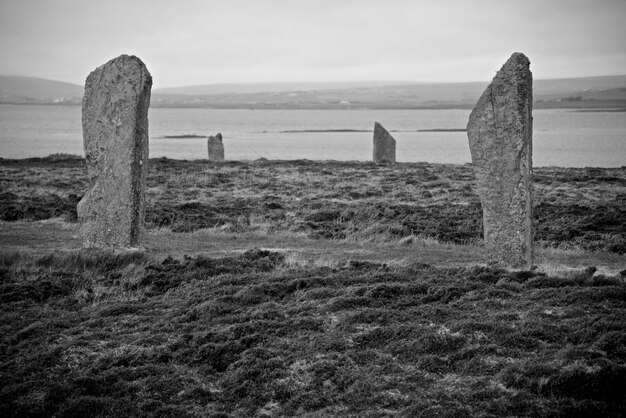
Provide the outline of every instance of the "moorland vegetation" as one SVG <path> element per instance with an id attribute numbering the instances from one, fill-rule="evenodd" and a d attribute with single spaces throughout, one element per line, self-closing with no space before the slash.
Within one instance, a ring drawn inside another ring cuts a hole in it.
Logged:
<path id="1" fill-rule="evenodd" d="M 157 159 L 149 161 L 145 250 L 125 252 L 78 250 L 76 204 L 88 187 L 84 160 L 61 155 L 42 159 L 0 160 L 0 239 L 0 416 L 115 416 L 230 417 L 327 416 L 496 417 L 503 416 L 620 417 L 626 413 L 622 391 L 626 384 L 626 247 L 626 168 L 537 168 L 534 175 L 537 269 L 517 271 L 485 265 L 481 247 L 481 212 L 471 167 L 423 163 L 386 165 L 358 162 L 267 161 L 214 163 Z"/>

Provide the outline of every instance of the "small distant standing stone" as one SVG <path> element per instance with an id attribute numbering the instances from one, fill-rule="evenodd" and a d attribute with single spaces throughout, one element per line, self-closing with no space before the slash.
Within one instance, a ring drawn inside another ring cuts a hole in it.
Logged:
<path id="1" fill-rule="evenodd" d="M 82 118 L 83 138 L 90 188 L 79 203 L 77 208 L 83 247 L 118 248 L 138 247 L 141 239 L 145 210 L 145 194 L 148 157 L 148 110 L 150 102 L 152 78 L 143 62 L 135 56 L 121 55 L 94 70 L 86 79 L 84 96 L 82 104 Z"/>
<path id="2" fill-rule="evenodd" d="M 396 141 L 380 123 L 375 122 L 373 141 L 373 161 L 377 163 L 385 162 L 394 163 L 396 162 Z"/>
<path id="3" fill-rule="evenodd" d="M 501 68 L 480 98 L 470 115 L 467 130 L 472 160 L 483 211 L 483 221 L 485 245 L 491 261 L 513 267 L 531 268 L 533 261 L 532 187 L 532 75 L 529 68 L 530 62 L 524 54 L 514 53 Z"/>
<path id="4" fill-rule="evenodd" d="M 208 161 L 224 161 L 224 147 L 221 133 L 218 133 L 217 135 L 209 137 L 207 142 L 208 148 Z"/>

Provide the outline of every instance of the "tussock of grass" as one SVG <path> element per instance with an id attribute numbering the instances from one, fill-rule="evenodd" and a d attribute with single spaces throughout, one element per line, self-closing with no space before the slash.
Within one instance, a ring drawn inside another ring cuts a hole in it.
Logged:
<path id="1" fill-rule="evenodd" d="M 322 256 L 312 253 L 290 251 L 285 256 L 283 264 L 286 269 L 300 269 L 311 268 L 315 269 L 320 267 L 339 268 L 342 262 L 329 256 Z"/>
<path id="2" fill-rule="evenodd" d="M 82 250 L 71 253 L 53 253 L 40 257 L 34 261 L 37 266 L 60 269 L 61 268 L 72 271 L 77 271 L 94 270 L 100 272 L 104 272 L 122 269 L 130 264 L 141 264 L 147 261 L 146 255 L 140 251 L 124 251 L 120 252 L 112 250 L 108 251 L 98 250 Z"/>
<path id="3" fill-rule="evenodd" d="M 621 416 L 626 412 L 622 389 L 626 383 L 626 327 L 623 320 L 626 309 L 626 286 L 620 277 L 595 274 L 592 268 L 560 275 L 484 267 L 438 267 L 415 263 L 393 265 L 361 261 L 343 263 L 316 261 L 313 254 L 252 249 L 233 257 L 213 258 L 201 256 L 153 260 L 140 253 L 84 252 L 51 254 L 38 257 L 15 253 L 0 254 L 0 415 L 5 416 L 359 416 Z"/>
<path id="4" fill-rule="evenodd" d="M 68 221 L 76 221 L 77 217 L 76 212 L 76 206 L 82 197 L 72 193 L 66 197 L 55 194 L 51 194 L 21 197 L 14 193 L 8 192 L 0 193 L 0 220 L 7 221 L 29 220 L 34 221 L 60 217 Z"/>

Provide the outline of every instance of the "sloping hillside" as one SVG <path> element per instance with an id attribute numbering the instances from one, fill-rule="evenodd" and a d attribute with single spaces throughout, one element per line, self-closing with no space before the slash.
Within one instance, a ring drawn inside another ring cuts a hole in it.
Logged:
<path id="1" fill-rule="evenodd" d="M 80 103 L 83 95 L 83 87 L 75 84 L 31 77 L 13 76 L 0 76 L 0 102 L 3 103 L 68 103 Z"/>

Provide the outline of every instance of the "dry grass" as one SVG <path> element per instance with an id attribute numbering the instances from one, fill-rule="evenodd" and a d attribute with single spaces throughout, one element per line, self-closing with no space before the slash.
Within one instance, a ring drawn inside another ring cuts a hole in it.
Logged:
<path id="1" fill-rule="evenodd" d="M 0 412 L 3 416 L 211 416 L 234 417 L 261 416 L 458 416 L 487 417 L 510 416 L 622 416 L 626 409 L 621 389 L 626 382 L 624 313 L 626 285 L 617 277 L 588 277 L 589 271 L 571 270 L 555 276 L 534 272 L 513 272 L 485 267 L 435 267 L 416 262 L 380 263 L 362 260 L 346 260 L 308 250 L 270 251 L 253 250 L 226 257 L 154 258 L 144 253 L 72 252 L 34 256 L 28 253 L 0 253 L 1 377 Z"/>
<path id="2" fill-rule="evenodd" d="M 143 252 L 80 251 L 74 204 L 87 186 L 82 162 L 61 156 L 27 161 L 0 160 L 0 206 L 4 221 L 0 222 L 0 416 L 174 416 L 178 417 L 319 416 L 479 416 L 624 416 L 626 409 L 620 390 L 626 384 L 625 265 L 621 244 L 626 240 L 623 203 L 626 195 L 626 169 L 536 169 L 538 238 L 536 271 L 509 271 L 487 266 L 480 242 L 480 212 L 470 167 L 430 164 L 315 163 L 309 161 L 211 164 L 152 159 L 148 183 L 148 231 Z"/>

